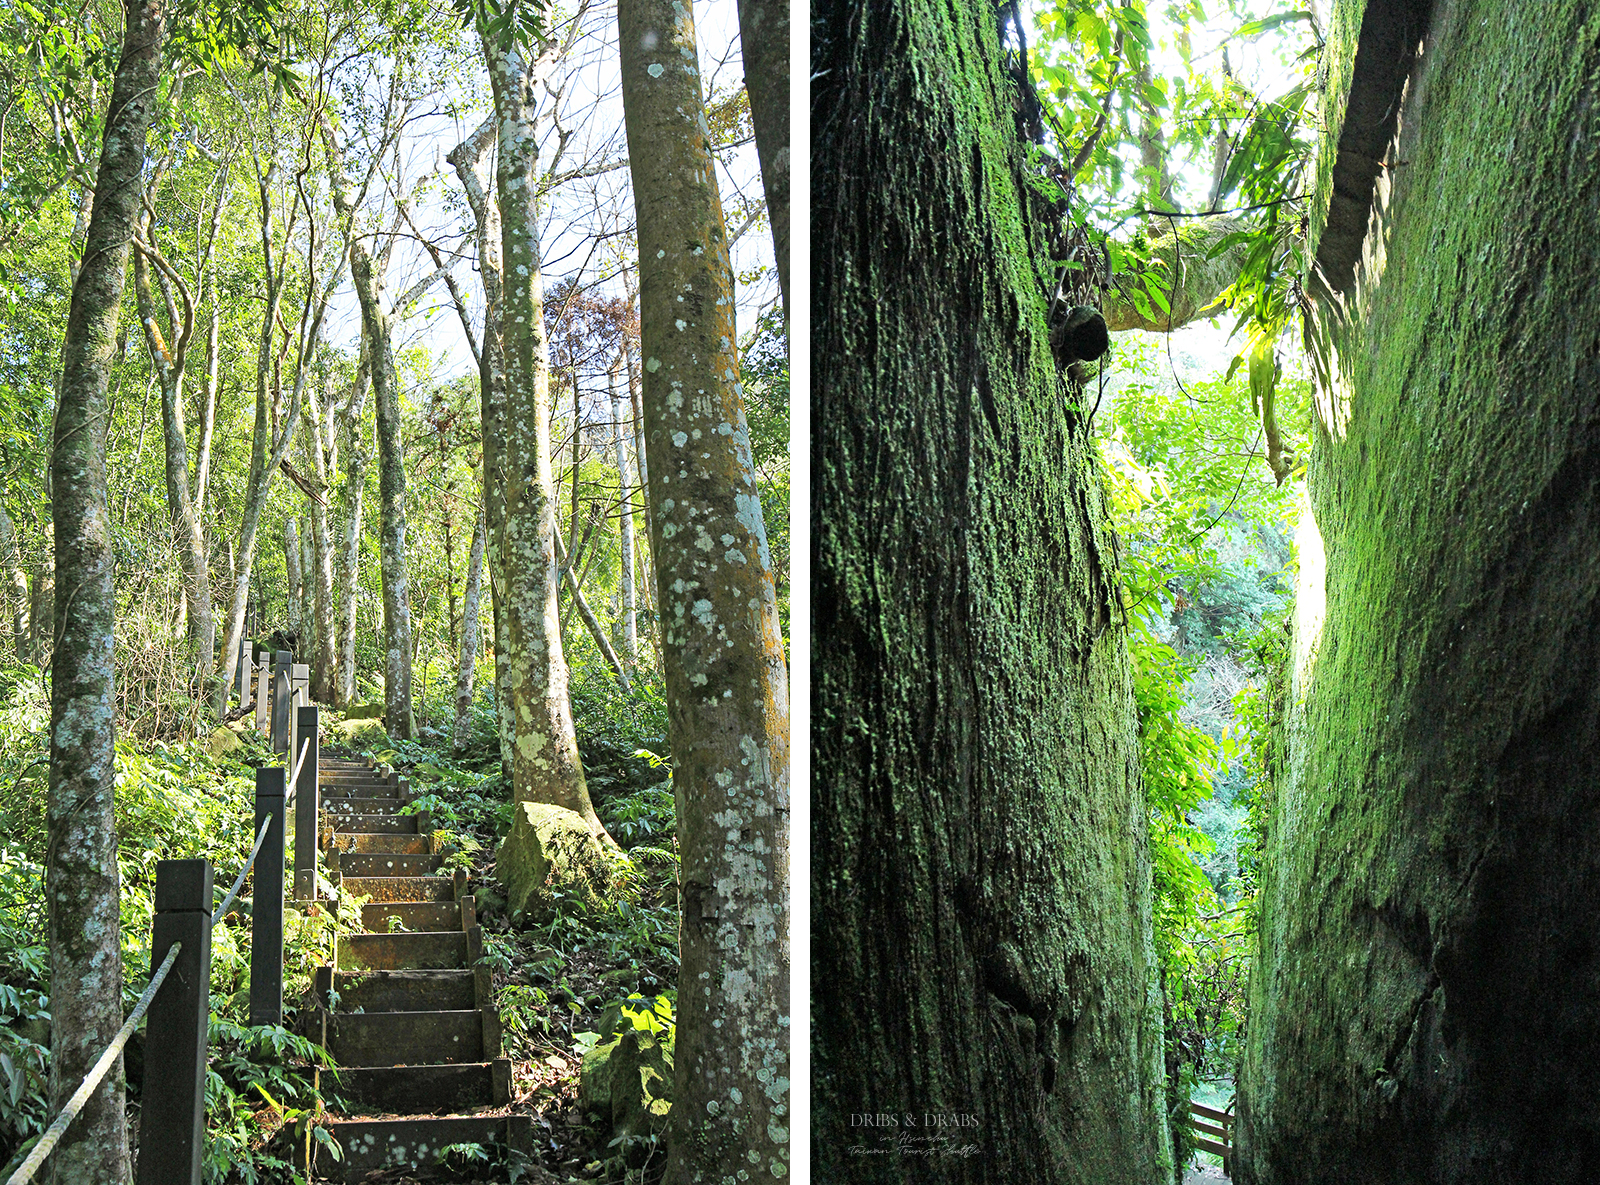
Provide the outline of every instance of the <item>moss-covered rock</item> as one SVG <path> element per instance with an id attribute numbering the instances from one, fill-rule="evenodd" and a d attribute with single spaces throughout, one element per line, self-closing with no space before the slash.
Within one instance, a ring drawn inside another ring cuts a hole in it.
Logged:
<path id="1" fill-rule="evenodd" d="M 351 718 L 332 722 L 327 728 L 332 742 L 343 745 L 355 750 L 392 748 L 392 742 L 380 721 L 366 718 Z"/>
<path id="2" fill-rule="evenodd" d="M 244 743 L 236 732 L 227 727 L 218 727 L 212 733 L 207 742 L 207 752 L 214 758 L 219 758 L 233 753 L 244 748 Z"/>
<path id="3" fill-rule="evenodd" d="M 527 914 L 537 919 L 548 914 L 558 899 L 576 899 L 592 905 L 601 903 L 613 871 L 613 858 L 576 812 L 550 804 L 523 802 L 514 805 L 512 830 L 496 853 L 496 873 L 507 888 L 507 908 L 512 915 Z"/>
<path id="4" fill-rule="evenodd" d="M 582 1057 L 579 1099 L 582 1107 L 608 1125 L 613 1138 L 639 1138 L 663 1135 L 671 1105 L 670 1088 L 673 1071 L 673 1049 L 672 1030 L 653 1032 L 639 1028 L 614 1014 L 619 1011 L 614 1005 L 607 1013 L 611 1033 L 601 1032 L 603 1040 Z"/>
<path id="5" fill-rule="evenodd" d="M 371 720 L 382 720 L 384 713 L 384 706 L 380 703 L 352 705 L 345 709 L 344 718 L 348 721 Z"/>

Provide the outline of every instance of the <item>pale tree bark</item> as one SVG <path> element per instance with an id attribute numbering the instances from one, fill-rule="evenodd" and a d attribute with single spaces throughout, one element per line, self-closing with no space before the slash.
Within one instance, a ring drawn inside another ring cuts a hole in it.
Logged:
<path id="1" fill-rule="evenodd" d="M 191 495 L 188 445 L 184 420 L 184 382 L 188 349 L 194 327 L 194 305 L 181 276 L 155 247 L 152 232 L 154 199 L 165 169 L 158 169 L 150 184 L 145 213 L 136 232 L 133 267 L 136 301 L 148 353 L 161 391 L 166 489 L 169 519 L 182 570 L 187 611 L 187 644 L 192 677 L 203 696 L 204 682 L 212 662 L 216 628 L 203 527 Z M 160 330 L 151 278 L 152 263 L 158 271 L 172 339 L 169 347 Z M 181 300 L 181 308 L 172 296 L 174 287 Z"/>
<path id="2" fill-rule="evenodd" d="M 494 640 L 495 688 L 502 771 L 508 782 L 512 779 L 515 732 L 509 657 L 509 620 L 503 608 L 504 563 L 500 545 L 505 523 L 505 495 L 501 480 L 503 436 L 505 428 L 505 361 L 501 334 L 503 278 L 500 255 L 501 222 L 498 205 L 489 186 L 487 155 L 496 138 L 496 118 L 491 114 L 477 130 L 447 155 L 462 184 L 475 220 L 479 271 L 486 299 L 485 321 L 477 357 L 479 365 L 483 489 L 487 567 L 489 578 Z M 470 343 L 473 338 L 472 327 L 463 302 L 456 303 Z"/>
<path id="3" fill-rule="evenodd" d="M 124 39 L 109 104 L 83 263 L 75 281 L 63 351 L 61 394 L 56 413 L 51 471 L 59 631 L 52 657 L 50 774 L 46 871 L 52 1014 L 49 1113 L 58 1113 L 122 1025 L 119 883 L 113 802 L 114 746 L 113 563 L 105 470 L 106 396 L 131 237 L 135 231 L 146 137 L 156 105 L 167 13 L 161 0 L 132 0 L 126 5 Z M 120 1058 L 57 1146 L 49 1164 L 55 1185 L 95 1185 L 128 1180 L 130 1169 L 124 1110 L 124 1074 Z"/>
<path id="4" fill-rule="evenodd" d="M 470 738 L 470 710 L 473 697 L 479 638 L 479 619 L 481 599 L 481 580 L 486 543 L 486 525 L 481 513 L 475 525 L 462 608 L 454 726 L 452 734 L 453 748 L 458 752 L 465 749 Z"/>
<path id="5" fill-rule="evenodd" d="M 313 573 L 315 561 L 311 526 L 308 520 L 300 535 L 301 561 L 301 650 L 297 658 L 305 656 L 308 663 L 318 647 L 317 622 L 315 614 L 315 593 L 313 583 Z"/>
<path id="6" fill-rule="evenodd" d="M 782 298 L 786 314 L 789 307 L 789 189 L 790 167 L 789 0 L 739 0 L 738 7 L 745 80 L 773 239 Z"/>
<path id="7" fill-rule="evenodd" d="M 576 811 L 598 837 L 609 839 L 592 806 L 579 757 L 568 691 L 568 670 L 561 643 L 555 541 L 557 520 L 550 450 L 551 401 L 538 234 L 539 167 L 536 134 L 537 93 L 564 49 L 560 41 L 541 41 L 532 60 L 518 44 L 484 36 L 499 132 L 496 178 L 504 265 L 500 333 L 505 371 L 504 434 L 499 481 L 504 495 L 504 516 L 499 544 L 501 610 L 506 619 L 506 651 L 515 735 L 512 758 L 513 800 L 551 803 Z"/>
<path id="8" fill-rule="evenodd" d="M 30 659 L 31 641 L 29 634 L 30 602 L 27 578 L 22 563 L 21 552 L 12 519 L 0 504 L 0 564 L 4 564 L 6 594 L 10 602 L 13 648 L 18 662 L 26 662 Z"/>
<path id="9" fill-rule="evenodd" d="M 283 529 L 283 545 L 286 567 L 286 600 L 287 631 L 298 638 L 302 631 L 301 611 L 302 605 L 302 587 L 301 554 L 296 520 L 292 517 L 285 519 Z"/>
<path id="10" fill-rule="evenodd" d="M 312 698 L 323 703 L 335 703 L 336 671 L 334 611 L 334 546 L 326 500 L 329 489 L 329 476 L 337 464 L 337 439 L 334 407 L 331 399 L 319 399 L 312 388 L 308 388 L 303 444 L 311 471 L 308 479 L 313 491 L 308 495 L 309 541 L 309 563 L 303 566 L 312 636 L 305 652 L 310 656 Z"/>
<path id="11" fill-rule="evenodd" d="M 619 525 L 621 549 L 620 591 L 622 612 L 622 643 L 626 664 L 631 669 L 638 663 L 637 602 L 635 580 L 635 546 L 633 490 L 628 459 L 628 439 L 630 435 L 631 418 L 624 420 L 622 399 L 614 370 L 610 377 L 611 385 L 612 416 L 616 433 L 615 462 L 619 476 Z"/>
<path id="12" fill-rule="evenodd" d="M 54 541 L 54 521 L 46 524 L 46 538 L 31 580 L 30 646 L 33 664 L 42 668 L 47 665 L 54 644 L 55 600 L 55 581 L 56 563 Z"/>
<path id="13" fill-rule="evenodd" d="M 400 398 L 392 348 L 392 320 L 382 301 L 383 263 L 372 257 L 355 224 L 356 209 L 346 182 L 341 149 L 331 121 L 324 116 L 319 126 L 329 161 L 330 189 L 344 236 L 352 279 L 360 308 L 377 424 L 380 506 L 380 565 L 384 619 L 385 681 L 385 721 L 391 736 L 401 739 L 412 737 L 415 728 L 412 710 L 412 629 L 406 549 L 406 479 L 401 438 Z"/>
<path id="14" fill-rule="evenodd" d="M 681 859 L 681 964 L 673 1107 L 669 1119 L 666 1182 L 775 1181 L 789 1174 L 789 721 L 787 672 L 780 637 L 774 582 L 740 389 L 732 271 L 703 106 L 692 10 L 683 0 L 620 0 L 619 9 L 622 89 L 638 229 L 645 418 L 655 514 L 653 532 Z"/>
<path id="15" fill-rule="evenodd" d="M 342 707 L 353 704 L 356 694 L 356 665 L 355 644 L 357 608 L 356 597 L 366 475 L 370 459 L 367 449 L 363 413 L 368 383 L 368 371 L 364 355 L 355 379 L 350 398 L 341 415 L 345 437 L 345 475 L 341 507 L 341 526 L 337 544 L 336 568 L 338 644 L 334 694 L 335 704 Z"/>
<path id="16" fill-rule="evenodd" d="M 632 440 L 639 473 L 639 487 L 644 495 L 642 499 L 646 540 L 654 540 L 654 514 L 651 503 L 649 471 L 640 385 L 631 344 L 625 335 L 623 342 L 624 368 L 632 411 Z M 663 669 L 660 622 L 654 599 L 655 581 L 655 563 L 653 551 L 641 542 L 639 549 L 641 602 L 657 670 Z M 630 300 L 637 300 L 637 293 L 630 291 Z"/>

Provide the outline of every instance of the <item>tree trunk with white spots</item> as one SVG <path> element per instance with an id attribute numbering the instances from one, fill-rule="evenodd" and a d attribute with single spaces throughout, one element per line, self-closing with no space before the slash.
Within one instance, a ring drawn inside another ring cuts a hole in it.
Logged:
<path id="1" fill-rule="evenodd" d="M 334 612 L 334 544 L 326 501 L 329 491 L 329 476 L 337 457 L 334 411 L 331 403 L 310 395 L 306 414 L 304 443 L 311 470 L 311 482 L 319 497 L 309 499 L 310 543 L 308 561 L 303 570 L 309 608 L 310 638 L 303 648 L 309 657 L 312 698 L 323 703 L 335 702 L 336 668 Z"/>
<path id="2" fill-rule="evenodd" d="M 636 667 L 638 659 L 637 602 L 635 579 L 635 544 L 633 495 L 628 458 L 628 441 L 632 419 L 624 421 L 622 400 L 614 371 L 611 377 L 612 414 L 616 432 L 615 461 L 619 477 L 619 519 L 621 562 L 620 589 L 622 613 L 622 643 L 625 662 L 630 670 Z"/>
<path id="3" fill-rule="evenodd" d="M 342 707 L 354 703 L 356 692 L 356 666 L 355 643 L 357 616 L 356 596 L 366 474 L 370 458 L 366 450 L 363 411 L 368 382 L 365 360 L 358 369 L 351 399 L 343 414 L 345 469 L 335 576 L 337 592 L 337 660 L 334 684 L 334 703 Z"/>
<path id="4" fill-rule="evenodd" d="M 13 523 L 3 506 L 0 506 L 0 563 L 4 564 L 6 594 L 10 604 L 13 646 L 17 662 L 27 662 L 30 656 L 30 602 L 27 578 L 21 562 L 21 553 Z"/>
<path id="5" fill-rule="evenodd" d="M 499 606 L 506 623 L 506 651 L 515 735 L 512 759 L 514 800 L 552 803 L 578 812 L 597 836 L 609 839 L 591 804 L 576 744 L 559 623 L 558 573 L 555 552 L 556 510 L 550 451 L 551 402 L 539 248 L 538 160 L 535 127 L 537 92 L 557 56 L 555 43 L 540 43 L 540 55 L 530 62 L 518 45 L 497 46 L 492 36 L 484 39 L 499 129 L 497 187 L 502 228 L 503 279 L 501 333 L 505 378 L 504 424 L 499 478 L 504 505 L 496 575 L 503 579 Z"/>
<path id="6" fill-rule="evenodd" d="M 789 204 L 790 148 L 789 0 L 738 0 L 744 74 L 774 244 L 781 293 L 786 313 L 789 306 Z"/>
<path id="7" fill-rule="evenodd" d="M 473 697 L 479 638 L 479 621 L 481 598 L 481 580 L 486 543 L 486 529 L 484 519 L 480 515 L 475 526 L 463 600 L 454 726 L 452 736 L 453 748 L 458 752 L 464 750 L 470 738 L 470 710 Z"/>
<path id="8" fill-rule="evenodd" d="M 148 129 L 156 105 L 167 14 L 161 0 L 132 0 L 126 5 L 124 41 L 110 100 L 83 266 L 74 284 L 63 354 L 62 384 L 55 424 L 51 479 L 60 638 L 53 655 L 46 881 L 52 1013 L 49 1113 L 56 1116 L 122 1025 L 119 883 L 113 802 L 114 748 L 113 564 L 105 468 L 107 394 L 129 248 L 139 207 L 141 171 Z M 55 1185 L 97 1185 L 128 1180 L 130 1170 L 124 1110 L 124 1074 L 120 1059 L 59 1142 L 49 1164 Z"/>
<path id="9" fill-rule="evenodd" d="M 789 1172 L 789 720 L 787 672 L 781 645 L 774 582 L 738 378 L 733 277 L 704 114 L 691 8 L 681 0 L 621 0 L 619 7 L 622 88 L 639 239 L 644 411 L 654 512 L 652 528 L 682 865 L 681 969 L 673 1105 L 669 1121 L 666 1182 L 775 1181 Z"/>
<path id="10" fill-rule="evenodd" d="M 284 521 L 283 534 L 283 543 L 286 567 L 287 599 L 287 632 L 298 639 L 302 632 L 302 587 L 301 554 L 296 519 L 289 518 Z"/>

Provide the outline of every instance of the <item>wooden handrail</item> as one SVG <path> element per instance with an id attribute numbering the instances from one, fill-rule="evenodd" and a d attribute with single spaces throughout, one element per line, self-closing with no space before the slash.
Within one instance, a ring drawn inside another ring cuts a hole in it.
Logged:
<path id="1" fill-rule="evenodd" d="M 1230 1110 L 1221 1110 L 1191 1101 L 1186 1104 L 1188 1114 L 1179 1120 L 1181 1124 L 1202 1135 L 1197 1135 L 1193 1140 L 1194 1147 L 1212 1153 L 1222 1158 L 1224 1175 L 1232 1176 L 1234 1153 L 1232 1135 L 1237 1119 Z M 1217 1136 L 1220 1140 L 1209 1139 L 1204 1136 Z"/>

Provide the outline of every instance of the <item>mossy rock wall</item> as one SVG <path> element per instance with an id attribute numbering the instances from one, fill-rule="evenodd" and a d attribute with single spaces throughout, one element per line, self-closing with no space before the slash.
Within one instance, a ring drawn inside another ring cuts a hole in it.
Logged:
<path id="1" fill-rule="evenodd" d="M 1115 553 L 1084 407 L 1049 355 L 1042 224 L 1026 196 L 1010 81 L 1003 79 L 993 3 L 865 4 L 834 1 L 813 6 L 813 201 L 814 282 L 813 395 L 812 1175 L 833 1185 L 921 1181 L 1054 1185 L 1157 1185 L 1171 1178 L 1161 1070 L 1161 1012 L 1150 936 L 1151 880 L 1128 662 L 1116 598 Z"/>
<path id="2" fill-rule="evenodd" d="M 1600 189 L 1600 6 L 1566 0 L 1369 5 L 1342 0 L 1329 21 L 1327 119 L 1312 217 L 1318 263 L 1306 339 L 1317 374 L 1317 435 L 1309 480 L 1316 532 L 1305 534 L 1285 774 L 1272 803 L 1247 1056 L 1241 1080 L 1239 1180 L 1245 1185 L 1559 1184 L 1591 1181 L 1600 1169 L 1600 533 Z"/>

